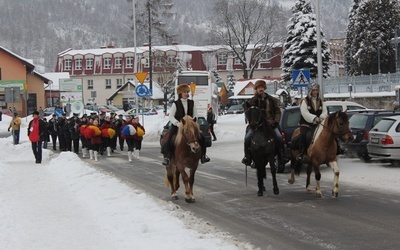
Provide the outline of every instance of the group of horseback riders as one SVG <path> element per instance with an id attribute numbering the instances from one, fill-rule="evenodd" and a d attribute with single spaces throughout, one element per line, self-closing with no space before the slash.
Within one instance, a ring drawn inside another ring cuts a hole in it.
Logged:
<path id="1" fill-rule="evenodd" d="M 300 113 L 301 111 L 300 128 L 299 153 L 296 160 L 302 161 L 305 153 L 310 142 L 308 135 L 310 131 L 314 131 L 315 127 L 320 123 L 328 116 L 328 112 L 323 100 L 319 94 L 319 85 L 316 83 L 311 83 L 308 88 L 308 95 L 302 99 L 300 103 Z M 284 154 L 283 140 L 279 125 L 281 117 L 281 111 L 278 99 L 266 93 L 267 85 L 265 80 L 256 80 L 254 87 L 254 96 L 245 103 L 246 109 L 252 107 L 256 107 L 260 110 L 262 119 L 260 121 L 269 126 L 274 130 L 274 139 L 279 143 L 276 143 L 277 150 L 276 151 L 279 161 L 283 160 Z M 169 131 L 168 138 L 161 148 L 161 152 L 164 156 L 164 160 L 162 164 L 168 166 L 172 156 L 174 147 L 172 141 L 172 139 L 177 132 L 182 118 L 186 115 L 193 117 L 197 117 L 197 110 L 193 100 L 189 100 L 190 87 L 186 84 L 182 84 L 177 87 L 178 100 L 173 103 L 170 112 L 169 119 L 172 125 Z M 252 159 L 250 148 L 251 140 L 254 129 L 249 125 L 246 129 L 246 133 L 244 141 L 244 157 L 241 162 L 246 165 L 251 165 Z M 206 147 L 204 137 L 200 134 L 199 141 L 202 151 L 201 163 L 209 162 L 210 158 L 206 154 Z M 338 147 L 337 153 L 343 155 L 344 151 L 339 147 L 339 143 L 337 143 Z"/>

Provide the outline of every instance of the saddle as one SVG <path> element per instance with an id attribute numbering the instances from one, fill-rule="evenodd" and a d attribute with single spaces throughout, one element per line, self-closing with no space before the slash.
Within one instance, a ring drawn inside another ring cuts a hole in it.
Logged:
<path id="1" fill-rule="evenodd" d="M 292 139 L 290 147 L 292 149 L 299 149 L 300 139 L 301 141 L 302 134 L 300 134 L 298 135 Z M 310 144 L 313 138 L 314 130 L 315 129 L 311 129 L 309 130 L 308 130 L 305 136 L 306 136 L 306 143 L 305 148 L 307 149 Z"/>

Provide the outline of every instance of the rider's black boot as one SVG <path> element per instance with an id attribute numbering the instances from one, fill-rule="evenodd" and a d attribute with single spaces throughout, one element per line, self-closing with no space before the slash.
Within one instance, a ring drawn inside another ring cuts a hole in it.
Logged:
<path id="1" fill-rule="evenodd" d="M 250 145 L 251 139 L 246 140 L 246 138 L 245 137 L 244 145 L 244 149 L 245 155 L 241 162 L 243 162 L 241 163 L 247 166 L 250 166 L 252 162 L 252 159 L 250 149 Z"/>
<path id="2" fill-rule="evenodd" d="M 297 157 L 296 158 L 297 161 L 301 162 L 303 160 L 305 148 L 304 150 L 304 144 L 299 144 L 299 153 Z"/>

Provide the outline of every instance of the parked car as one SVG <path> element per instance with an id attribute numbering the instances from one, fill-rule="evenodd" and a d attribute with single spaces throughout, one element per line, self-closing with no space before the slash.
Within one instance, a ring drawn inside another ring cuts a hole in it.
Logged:
<path id="1" fill-rule="evenodd" d="M 98 113 L 107 113 L 108 116 L 111 112 L 111 110 L 104 106 L 90 105 L 85 105 L 84 108 L 85 110 L 89 110 L 94 111 Z"/>
<path id="2" fill-rule="evenodd" d="M 198 117 L 197 119 L 197 123 L 199 124 L 201 132 L 205 139 L 206 147 L 211 147 L 212 145 L 212 138 L 211 134 L 207 120 L 203 117 Z M 169 129 L 171 125 L 171 123 L 169 120 L 165 126 L 164 126 L 160 136 L 160 146 L 163 137 L 165 134 Z"/>
<path id="3" fill-rule="evenodd" d="M 400 115 L 395 115 L 397 116 L 384 117 L 370 130 L 369 135 L 369 141 L 367 145 L 368 153 L 371 158 L 379 158 L 389 160 L 398 165 L 400 161 Z"/>
<path id="4" fill-rule="evenodd" d="M 366 107 L 362 105 L 355 102 L 347 101 L 326 101 L 325 103 L 327 107 L 328 111 L 328 113 L 333 113 L 339 110 L 344 111 L 359 110 L 363 110 L 367 109 Z"/>
<path id="5" fill-rule="evenodd" d="M 115 113 L 120 112 L 118 111 L 123 111 L 123 110 L 116 107 L 112 105 L 108 105 L 104 106 L 104 107 L 110 110 Z"/>
<path id="6" fill-rule="evenodd" d="M 44 112 L 44 116 L 49 116 L 55 113 L 55 108 L 57 107 L 48 107 L 43 110 Z"/>
<path id="7" fill-rule="evenodd" d="M 244 108 L 242 104 L 237 104 L 239 105 L 233 105 L 228 108 L 225 113 L 226 114 L 241 114 L 245 112 Z"/>
<path id="8" fill-rule="evenodd" d="M 157 115 L 158 113 L 158 111 L 154 108 L 150 108 L 142 107 L 140 108 L 139 109 L 139 115 L 147 115 L 145 116 L 152 115 Z M 128 110 L 125 112 L 124 113 L 124 114 L 135 115 L 136 115 L 136 108 L 131 108 L 133 109 Z"/>
<path id="9" fill-rule="evenodd" d="M 400 112 L 396 112 L 391 110 L 363 110 L 365 111 L 360 111 L 352 115 L 349 120 L 349 126 L 352 133 L 355 139 L 351 142 L 345 143 L 341 143 L 342 147 L 347 149 L 346 154 L 348 156 L 357 156 L 361 159 L 367 162 L 371 159 L 368 152 L 367 146 L 370 136 L 370 130 L 384 117 L 391 116 L 400 115 Z"/>

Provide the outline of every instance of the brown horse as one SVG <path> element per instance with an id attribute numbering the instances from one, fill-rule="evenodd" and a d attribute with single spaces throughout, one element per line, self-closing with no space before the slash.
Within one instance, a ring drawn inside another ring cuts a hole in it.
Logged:
<path id="1" fill-rule="evenodd" d="M 299 175 L 301 171 L 302 163 L 308 164 L 306 186 L 307 192 L 312 192 L 310 185 L 310 175 L 314 169 L 316 182 L 316 193 L 318 197 L 322 197 L 320 186 L 321 173 L 319 168 L 321 164 L 325 164 L 331 167 L 334 173 L 334 183 L 332 193 L 334 197 L 338 197 L 339 185 L 339 168 L 337 162 L 337 146 L 336 137 L 345 142 L 348 141 L 353 140 L 353 136 L 349 128 L 349 120 L 347 114 L 344 112 L 339 111 L 329 115 L 328 118 L 318 125 L 315 131 L 313 139 L 307 151 L 307 156 L 303 158 L 303 162 L 299 162 L 295 160 L 300 150 L 292 148 L 291 153 L 291 174 L 288 181 L 292 185 L 295 181 L 295 174 Z M 300 134 L 300 127 L 293 132 L 292 141 Z"/>
<path id="2" fill-rule="evenodd" d="M 200 128 L 195 118 L 186 115 L 181 121 L 174 143 L 175 149 L 170 164 L 166 168 L 166 174 L 165 183 L 171 187 L 171 195 L 174 200 L 178 199 L 176 192 L 179 188 L 179 175 L 182 175 L 182 179 L 185 187 L 185 201 L 189 203 L 194 203 L 195 199 L 193 193 L 193 187 L 195 174 L 202 154 L 201 147 L 199 143 L 200 133 Z M 185 172 L 187 167 L 190 171 L 190 176 Z M 164 136 L 163 141 L 168 137 Z"/>

